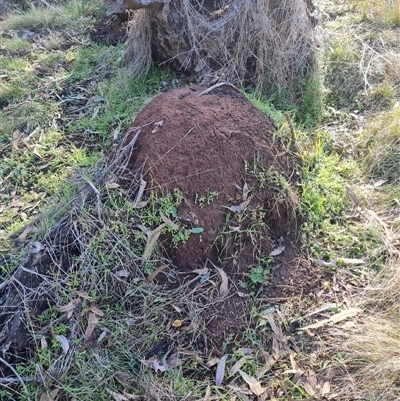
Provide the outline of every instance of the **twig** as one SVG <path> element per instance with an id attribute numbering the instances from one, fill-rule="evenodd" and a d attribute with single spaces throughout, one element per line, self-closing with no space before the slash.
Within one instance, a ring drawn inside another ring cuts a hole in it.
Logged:
<path id="1" fill-rule="evenodd" d="M 24 377 L 16 378 L 12 377 L 8 378 L 0 378 L 0 383 L 11 384 L 23 381 L 26 382 L 31 382 L 38 381 L 38 378 L 35 376 L 27 376 L 29 377 Z"/>
<path id="2" fill-rule="evenodd" d="M 224 86 L 228 86 L 233 88 L 239 92 L 240 92 L 238 88 L 231 84 L 227 82 L 221 82 L 216 84 L 201 92 L 201 93 L 197 95 L 200 96 L 210 93 L 213 90 L 219 87 Z"/>

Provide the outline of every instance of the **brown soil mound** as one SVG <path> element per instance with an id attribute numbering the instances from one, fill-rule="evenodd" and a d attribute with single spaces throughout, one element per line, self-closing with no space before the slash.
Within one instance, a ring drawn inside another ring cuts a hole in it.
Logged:
<path id="1" fill-rule="evenodd" d="M 138 169 L 145 163 L 143 172 L 157 193 L 164 194 L 177 188 L 184 194 L 184 200 L 178 210 L 178 216 L 184 225 L 204 228 L 201 234 L 192 234 L 188 241 L 176 248 L 172 247 L 168 235 L 162 239 L 167 254 L 181 270 L 190 270 L 203 265 L 209 259 L 239 279 L 253 267 L 259 266 L 276 246 L 278 238 L 283 237 L 287 249 L 275 259 L 279 261 L 272 279 L 274 286 L 281 284 L 292 293 L 297 293 L 304 287 L 300 284 L 307 275 L 299 272 L 296 249 L 293 245 L 296 222 L 294 210 L 298 199 L 293 189 L 296 174 L 295 161 L 278 139 L 274 140 L 274 127 L 271 120 L 234 88 L 225 85 L 203 94 L 205 87 L 188 87 L 175 90 L 159 95 L 146 106 L 135 119 L 132 135 L 140 128 L 141 132 L 132 162 L 132 169 Z M 238 207 L 244 211 L 231 211 L 231 206 Z M 283 292 L 275 291 L 273 296 L 281 296 Z M 298 274 L 304 277 L 299 281 Z"/>

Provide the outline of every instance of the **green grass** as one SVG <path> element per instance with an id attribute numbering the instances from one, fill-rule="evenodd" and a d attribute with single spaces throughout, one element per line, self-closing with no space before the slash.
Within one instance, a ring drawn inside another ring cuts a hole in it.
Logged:
<path id="1" fill-rule="evenodd" d="M 29 10 L 21 14 L 10 14 L 3 22 L 5 29 L 26 29 L 35 30 L 43 28 L 49 28 L 54 29 L 58 28 L 75 26 L 79 24 L 83 26 L 90 24 L 93 20 L 93 16 L 100 16 L 104 11 L 104 5 L 102 1 L 96 0 L 89 2 L 82 0 L 71 0 L 60 6 L 49 7 L 45 6 L 38 6 L 32 5 Z"/>

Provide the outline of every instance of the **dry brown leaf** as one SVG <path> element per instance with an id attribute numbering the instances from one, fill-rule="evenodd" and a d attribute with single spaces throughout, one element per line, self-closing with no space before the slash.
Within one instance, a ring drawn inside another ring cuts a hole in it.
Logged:
<path id="1" fill-rule="evenodd" d="M 76 307 L 80 302 L 81 301 L 79 298 L 75 298 L 66 305 L 59 307 L 56 309 L 60 312 L 67 312 L 67 318 L 69 319 L 71 318 Z"/>
<path id="2" fill-rule="evenodd" d="M 206 267 L 205 267 L 201 269 L 195 269 L 190 272 L 191 273 L 195 273 L 201 276 L 207 273 L 210 270 Z"/>
<path id="3" fill-rule="evenodd" d="M 228 277 L 224 271 L 222 269 L 215 266 L 214 266 L 219 273 L 222 279 L 222 281 L 220 287 L 220 295 L 222 296 L 228 293 Z"/>
<path id="4" fill-rule="evenodd" d="M 252 196 L 250 196 L 247 200 L 241 203 L 240 205 L 236 206 L 235 205 L 229 206 L 221 206 L 228 209 L 234 212 L 243 212 L 247 207 L 251 201 L 252 200 Z"/>
<path id="5" fill-rule="evenodd" d="M 181 358 L 180 360 L 178 353 L 175 352 L 168 357 L 167 361 L 167 365 L 168 367 L 173 369 L 180 366 L 183 362 Z"/>
<path id="6" fill-rule="evenodd" d="M 246 201 L 248 197 L 249 192 L 249 188 L 247 183 L 245 182 L 243 186 L 243 191 L 242 189 L 243 197 L 243 201 Z"/>
<path id="7" fill-rule="evenodd" d="M 210 368 L 218 363 L 220 360 L 219 358 L 215 357 L 208 361 L 205 365 L 207 368 Z"/>
<path id="8" fill-rule="evenodd" d="M 166 224 L 165 222 L 152 231 L 149 233 L 148 238 L 146 246 L 142 256 L 143 259 L 147 260 L 150 256 L 154 248 L 163 228 L 167 225 Z"/>
<path id="9" fill-rule="evenodd" d="M 160 215 L 163 221 L 169 226 L 175 230 L 178 231 L 180 227 L 169 219 L 167 216 L 166 217 L 162 211 L 160 211 Z"/>
<path id="10" fill-rule="evenodd" d="M 326 395 L 330 393 L 330 382 L 325 382 L 322 387 L 321 394 L 322 396 Z"/>
<path id="11" fill-rule="evenodd" d="M 163 125 L 164 121 L 164 119 L 163 119 L 155 123 L 154 124 L 155 128 L 152 130 L 152 134 L 156 133 L 161 127 Z"/>
<path id="12" fill-rule="evenodd" d="M 315 396 L 318 392 L 318 383 L 316 375 L 314 371 L 310 370 L 307 376 L 300 384 L 304 389 L 306 392 L 312 396 Z"/>
<path id="13" fill-rule="evenodd" d="M 237 373 L 242 367 L 246 361 L 247 360 L 252 358 L 249 356 L 244 356 L 238 360 L 231 368 L 229 372 L 230 377 L 231 376 Z"/>
<path id="14" fill-rule="evenodd" d="M 105 316 L 104 315 L 104 311 L 103 313 L 101 310 L 94 306 L 91 306 L 89 309 L 95 314 L 101 317 Z"/>
<path id="15" fill-rule="evenodd" d="M 100 321 L 100 320 L 96 314 L 92 312 L 90 312 L 88 318 L 88 323 L 84 336 L 86 341 L 88 341 L 92 335 L 94 330 L 96 326 Z"/>
<path id="16" fill-rule="evenodd" d="M 115 400 L 113 401 L 129 401 L 129 399 L 127 397 L 120 393 L 118 393 L 106 388 L 107 393 Z"/>
<path id="17" fill-rule="evenodd" d="M 147 185 L 147 181 L 143 180 L 143 178 L 141 178 L 141 182 L 137 195 L 136 199 L 133 204 L 132 206 L 135 208 L 139 208 L 139 206 L 140 200 L 142 196 Z"/>
<path id="18" fill-rule="evenodd" d="M 269 323 L 271 328 L 277 337 L 278 340 L 282 341 L 284 340 L 282 331 L 280 327 L 276 324 L 271 313 L 267 314 L 262 316 L 262 317 L 268 320 Z"/>
<path id="19" fill-rule="evenodd" d="M 12 137 L 11 142 L 13 149 L 17 150 L 18 148 L 19 141 L 23 135 L 23 133 L 21 133 L 18 129 L 14 131 Z"/>
<path id="20" fill-rule="evenodd" d="M 26 240 L 27 235 L 33 231 L 34 231 L 34 225 L 32 224 L 30 224 L 26 226 L 24 230 L 20 235 L 18 238 L 19 242 L 20 243 L 24 243 Z"/>
<path id="21" fill-rule="evenodd" d="M 249 375 L 243 371 L 241 370 L 239 370 L 239 372 L 244 380 L 248 383 L 249 386 L 251 391 L 256 395 L 259 396 L 266 391 L 266 388 L 263 388 L 260 383 L 257 379 Z"/>
<path id="22" fill-rule="evenodd" d="M 96 106 L 93 110 L 92 119 L 93 121 L 96 118 L 99 112 L 100 108 L 100 106 Z"/>
<path id="23" fill-rule="evenodd" d="M 59 388 L 55 388 L 57 389 L 53 389 L 50 393 L 42 393 L 40 397 L 40 401 L 55 401 L 58 399 L 57 396 L 58 393 L 60 389 Z"/>
<path id="24" fill-rule="evenodd" d="M 330 317 L 330 320 L 334 323 L 341 321 L 350 317 L 353 317 L 362 312 L 362 309 L 358 308 L 351 308 L 346 310 L 345 310 Z"/>
<path id="25" fill-rule="evenodd" d="M 151 282 L 159 273 L 167 267 L 169 266 L 167 265 L 162 265 L 157 268 L 148 276 L 146 280 L 147 282 Z"/>
<path id="26" fill-rule="evenodd" d="M 302 376 L 304 375 L 304 371 L 301 370 L 301 369 L 297 369 L 291 372 L 291 373 L 295 374 L 294 375 L 292 379 L 292 382 L 295 384 L 297 384 Z"/>
<path id="27" fill-rule="evenodd" d="M 252 355 L 254 352 L 255 351 L 251 348 L 243 347 L 238 349 L 237 348 L 237 353 L 242 353 L 244 355 Z"/>
<path id="28" fill-rule="evenodd" d="M 280 354 L 280 351 L 279 342 L 275 334 L 273 334 L 272 337 L 272 352 L 275 359 L 278 359 Z"/>

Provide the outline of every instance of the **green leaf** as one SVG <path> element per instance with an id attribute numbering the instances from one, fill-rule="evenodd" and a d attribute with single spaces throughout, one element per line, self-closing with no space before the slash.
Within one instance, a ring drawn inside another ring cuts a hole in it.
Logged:
<path id="1" fill-rule="evenodd" d="M 191 233 L 196 234 L 201 233 L 203 232 L 203 228 L 201 227 L 195 227 L 197 228 L 192 228 L 190 231 Z"/>

